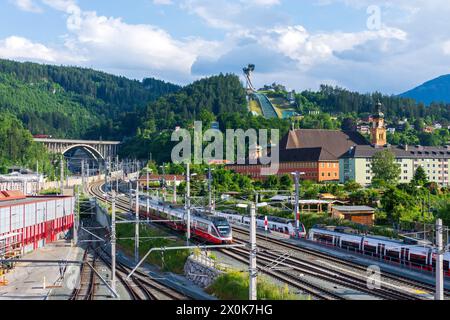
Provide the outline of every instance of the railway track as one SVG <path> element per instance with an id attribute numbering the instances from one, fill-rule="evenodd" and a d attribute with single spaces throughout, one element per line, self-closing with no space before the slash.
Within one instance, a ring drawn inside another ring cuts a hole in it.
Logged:
<path id="1" fill-rule="evenodd" d="M 343 272 L 338 272 L 322 266 L 313 265 L 308 262 L 303 261 L 299 259 L 283 256 L 284 252 L 277 253 L 273 250 L 260 250 L 257 255 L 258 261 L 262 262 L 267 266 L 273 265 L 276 260 L 276 268 L 285 268 L 287 271 L 282 271 L 283 275 L 297 279 L 300 277 L 323 281 L 330 284 L 329 287 L 339 286 L 341 290 L 355 290 L 355 292 L 365 293 L 369 296 L 389 300 L 411 300 L 416 299 L 412 296 L 399 292 L 394 288 L 373 288 L 369 289 L 367 285 L 367 279 L 359 277 L 356 275 Z M 240 249 L 233 250 L 245 258 L 249 254 L 248 250 Z"/>
<path id="2" fill-rule="evenodd" d="M 173 288 L 168 287 L 153 279 L 152 279 L 146 274 L 138 270 L 136 270 L 131 280 L 135 283 L 131 287 L 126 278 L 132 269 L 124 264 L 116 261 L 116 273 L 120 282 L 127 288 L 127 291 L 134 290 L 131 295 L 134 300 L 187 300 L 192 298 L 188 294 L 178 291 Z M 89 188 L 89 192 L 94 196 L 106 202 L 110 201 L 104 197 L 104 193 L 102 189 L 103 183 L 100 182 L 92 184 Z M 107 264 L 110 269 L 111 267 L 111 255 L 102 247 L 100 258 Z M 129 211 L 129 202 L 119 198 L 116 198 L 116 207 L 119 209 Z M 116 219 L 125 219 L 119 215 Z M 134 288 L 138 288 L 137 292 Z"/>
<path id="3" fill-rule="evenodd" d="M 300 260 L 316 267 L 324 268 L 323 260 L 325 260 L 331 271 L 340 273 L 344 272 L 348 273 L 359 274 L 363 281 L 366 281 L 367 266 L 334 257 L 319 251 L 294 245 L 281 240 L 275 239 L 258 234 L 257 237 L 258 243 L 258 247 L 267 251 L 278 249 L 289 250 L 289 252 L 301 258 Z M 381 275 L 383 284 L 388 286 L 391 291 L 400 291 L 400 288 L 407 288 L 412 291 L 433 293 L 435 288 L 427 283 L 420 282 L 394 274 L 383 271 Z M 242 235 L 239 239 L 244 241 L 248 238 L 249 234 L 248 230 L 233 226 L 233 231 L 234 239 L 238 238 L 236 235 Z M 402 290 L 401 294 L 406 298 L 419 297 L 415 294 Z M 448 298 L 450 290 L 445 291 Z"/>
<path id="4" fill-rule="evenodd" d="M 95 274 L 88 264 L 88 260 L 95 268 L 95 258 L 90 258 L 89 252 L 90 248 L 85 250 L 83 258 L 83 263 L 81 267 L 80 274 L 80 282 L 78 286 L 73 291 L 72 295 L 69 300 L 93 300 L 95 295 Z"/>
<path id="5" fill-rule="evenodd" d="M 280 257 L 270 252 L 274 250 L 289 250 L 297 254 L 302 254 L 303 259 L 292 257 L 279 264 L 287 269 L 291 268 L 291 272 L 276 270 L 263 270 L 264 266 L 260 262 L 258 266 L 260 270 L 276 279 L 313 296 L 314 298 L 330 300 L 339 300 L 346 299 L 324 286 L 320 286 L 304 279 L 308 276 L 345 288 L 365 293 L 371 296 L 382 299 L 409 300 L 422 300 L 419 295 L 404 290 L 405 286 L 412 290 L 433 292 L 432 286 L 424 283 L 419 283 L 407 278 L 383 272 L 382 277 L 383 287 L 379 289 L 367 289 L 367 267 L 341 259 L 313 250 L 296 246 L 283 241 L 257 235 L 258 247 L 262 249 L 258 254 L 258 260 L 268 264 Z M 244 263 L 248 262 L 248 252 L 244 249 L 234 249 L 232 250 L 220 250 L 225 255 Z M 90 190 L 93 195 L 107 202 L 103 195 L 102 187 L 103 183 L 99 182 L 91 186 Z M 246 236 L 239 239 L 235 238 L 235 242 L 247 243 L 249 232 L 244 229 L 233 226 L 234 235 L 239 234 Z M 115 204 L 120 209 L 129 211 L 129 201 L 118 198 Z M 326 260 L 330 265 L 329 267 L 313 262 L 318 259 Z M 310 258 L 305 263 L 305 257 Z M 339 267 L 334 268 L 331 264 Z"/>

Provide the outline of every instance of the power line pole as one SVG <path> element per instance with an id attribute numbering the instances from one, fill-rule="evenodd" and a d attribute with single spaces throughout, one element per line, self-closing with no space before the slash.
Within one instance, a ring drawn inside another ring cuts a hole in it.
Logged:
<path id="1" fill-rule="evenodd" d="M 111 273 L 112 271 L 111 278 L 111 287 L 114 292 L 116 292 L 116 203 L 115 205 L 116 199 L 116 194 L 113 190 L 112 192 L 111 203 L 112 209 L 111 230 Z"/>
<path id="2" fill-rule="evenodd" d="M 253 301 L 257 300 L 257 264 L 256 257 L 257 253 L 256 240 L 256 204 L 252 203 L 250 206 L 250 248 L 249 275 L 250 279 L 249 284 L 249 300 Z"/>
<path id="3" fill-rule="evenodd" d="M 39 194 L 40 190 L 40 182 L 39 167 L 39 163 L 37 159 L 36 163 L 36 167 L 37 183 L 37 187 L 36 194 Z"/>
<path id="4" fill-rule="evenodd" d="M 63 161 L 64 156 L 62 155 L 61 154 L 60 165 L 60 192 L 61 196 L 63 194 L 64 186 L 64 159 Z"/>
<path id="5" fill-rule="evenodd" d="M 177 180 L 176 176 L 175 174 L 174 179 L 173 184 L 174 182 L 173 189 L 173 203 L 176 204 L 177 202 L 177 184 L 176 186 Z"/>
<path id="6" fill-rule="evenodd" d="M 78 241 L 78 224 L 80 209 L 80 195 L 79 188 L 77 188 L 76 197 L 76 212 L 74 212 L 73 234 L 73 236 L 74 244 L 77 245 Z"/>
<path id="7" fill-rule="evenodd" d="M 208 202 L 208 207 L 211 214 L 212 212 L 212 196 L 211 179 L 211 168 L 212 167 L 208 166 L 208 193 L 209 197 Z"/>
<path id="8" fill-rule="evenodd" d="M 189 245 L 191 234 L 190 226 L 191 222 L 190 211 L 191 211 L 190 204 L 190 166 L 188 162 L 186 165 L 186 189 L 186 199 L 185 204 L 186 202 L 187 223 L 187 245 Z"/>
<path id="9" fill-rule="evenodd" d="M 137 180 L 136 185 L 136 189 L 135 191 L 136 195 L 135 200 L 136 198 L 135 211 L 136 226 L 135 229 L 135 262 L 138 263 L 139 261 L 139 225 L 140 227 L 139 220 L 139 180 Z"/>
<path id="10" fill-rule="evenodd" d="M 295 214 L 296 236 L 299 228 L 299 218 L 300 220 L 299 213 L 299 173 L 297 172 L 295 172 Z"/>
<path id="11" fill-rule="evenodd" d="M 149 205 L 149 170 L 147 166 L 146 175 L 146 182 L 147 192 L 146 203 L 146 207 L 147 219 L 149 219 L 149 214 L 150 210 Z"/>
<path id="12" fill-rule="evenodd" d="M 133 197 L 132 192 L 132 183 L 130 179 L 129 184 L 129 201 L 130 213 L 132 213 L 133 209 L 132 201 Z"/>
<path id="13" fill-rule="evenodd" d="M 85 161 L 83 160 L 81 160 L 81 168 L 82 188 L 84 194 L 85 188 Z"/>
<path id="14" fill-rule="evenodd" d="M 436 245 L 437 249 L 436 258 L 436 289 L 435 300 L 444 300 L 444 285 L 443 262 L 444 249 L 443 242 L 443 228 L 442 219 L 437 219 L 436 224 Z"/>

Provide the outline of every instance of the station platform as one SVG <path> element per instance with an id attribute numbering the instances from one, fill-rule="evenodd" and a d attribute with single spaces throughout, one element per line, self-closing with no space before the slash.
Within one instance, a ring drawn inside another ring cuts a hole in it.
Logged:
<path id="1" fill-rule="evenodd" d="M 5 275 L 7 284 L 0 287 L 0 300 L 49 300 L 62 295 L 66 301 L 74 289 L 71 285 L 77 281 L 79 274 L 80 266 L 72 265 L 68 265 L 65 269 L 57 263 L 17 263 L 14 269 Z M 58 261 L 62 260 L 73 261 L 82 261 L 84 250 L 78 247 L 72 246 L 70 241 L 61 240 L 47 245 L 43 248 L 38 249 L 22 257 L 22 259 L 31 260 L 41 260 Z"/>

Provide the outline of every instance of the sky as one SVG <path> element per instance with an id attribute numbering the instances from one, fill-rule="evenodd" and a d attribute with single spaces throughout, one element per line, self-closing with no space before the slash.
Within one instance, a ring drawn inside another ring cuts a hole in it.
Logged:
<path id="1" fill-rule="evenodd" d="M 450 3 L 446 0 L 218 0 L 0 0 L 0 58 L 63 65 L 73 65 L 92 68 L 135 79 L 153 77 L 183 85 L 204 77 L 220 73 L 242 74 L 242 68 L 249 63 L 255 64 L 254 84 L 258 87 L 276 82 L 295 90 L 316 89 L 322 84 L 334 85 L 361 92 L 380 91 L 387 94 L 401 93 L 437 76 L 450 73 Z"/>

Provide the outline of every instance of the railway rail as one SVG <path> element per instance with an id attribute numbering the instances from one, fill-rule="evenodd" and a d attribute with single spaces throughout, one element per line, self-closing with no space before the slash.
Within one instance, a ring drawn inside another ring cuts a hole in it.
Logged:
<path id="1" fill-rule="evenodd" d="M 131 280 L 133 281 L 134 285 L 130 286 L 129 281 L 125 280 L 132 269 L 124 264 L 116 261 L 116 272 L 119 280 L 130 293 L 131 297 L 135 300 L 185 300 L 193 298 L 186 293 L 180 292 L 157 281 L 151 278 L 146 274 L 138 270 L 134 274 Z M 104 183 L 98 182 L 89 186 L 89 192 L 95 197 L 107 202 L 110 202 L 104 195 L 102 188 Z M 101 250 L 100 258 L 111 268 L 111 255 L 103 247 Z M 129 211 L 129 203 L 123 199 L 117 198 L 116 201 L 116 207 L 119 209 Z M 119 215 L 116 219 L 123 220 L 124 218 Z"/>
<path id="2" fill-rule="evenodd" d="M 372 290 L 367 287 L 367 267 L 362 265 L 334 257 L 312 249 L 299 247 L 284 241 L 257 235 L 258 247 L 262 249 L 258 254 L 258 261 L 268 264 L 280 257 L 270 252 L 276 250 L 289 250 L 297 254 L 302 254 L 303 259 L 291 257 L 278 264 L 293 271 L 292 272 L 277 270 L 266 270 L 261 262 L 257 265 L 259 269 L 270 276 L 318 299 L 335 300 L 341 300 L 346 299 L 326 286 L 321 286 L 306 280 L 304 276 L 314 277 L 323 281 L 360 292 L 363 292 L 371 296 L 382 299 L 409 300 L 419 300 L 424 299 L 416 292 L 433 292 L 434 288 L 426 283 L 417 282 L 408 278 L 385 272 L 382 273 L 382 281 L 385 285 L 381 288 Z M 248 263 L 248 252 L 244 249 L 234 249 L 232 250 L 220 250 L 223 254 L 243 263 Z M 102 189 L 102 182 L 91 185 L 90 192 L 97 197 L 106 201 Z M 233 226 L 234 235 L 239 234 L 246 236 L 239 239 L 235 238 L 235 242 L 246 243 L 249 235 L 248 230 Z M 120 209 L 129 211 L 129 201 L 118 198 L 115 205 Z M 338 267 L 326 266 L 313 261 L 318 259 L 322 259 Z M 310 258 L 305 263 L 305 257 Z M 450 293 L 447 289 L 446 294 Z"/>
<path id="3" fill-rule="evenodd" d="M 302 256 L 303 260 L 307 260 L 309 264 L 313 264 L 320 267 L 322 265 L 318 262 L 313 262 L 319 259 L 327 260 L 326 261 L 335 265 L 338 270 L 346 270 L 357 273 L 364 274 L 367 272 L 367 266 L 365 265 L 338 258 L 313 249 L 301 247 L 288 243 L 285 241 L 275 239 L 258 234 L 257 235 L 257 240 L 259 240 L 259 247 L 267 250 L 270 249 L 274 249 L 270 245 L 287 250 Z M 434 292 L 435 289 L 432 285 L 395 274 L 383 271 L 381 275 L 383 283 L 384 281 L 394 286 L 405 286 L 413 290 L 428 292 Z M 248 230 L 234 226 L 233 227 L 234 235 L 241 234 L 248 238 L 249 233 Z M 450 295 L 450 290 L 445 290 L 445 293 L 448 299 Z M 265 243 L 267 245 L 261 245 Z"/>

